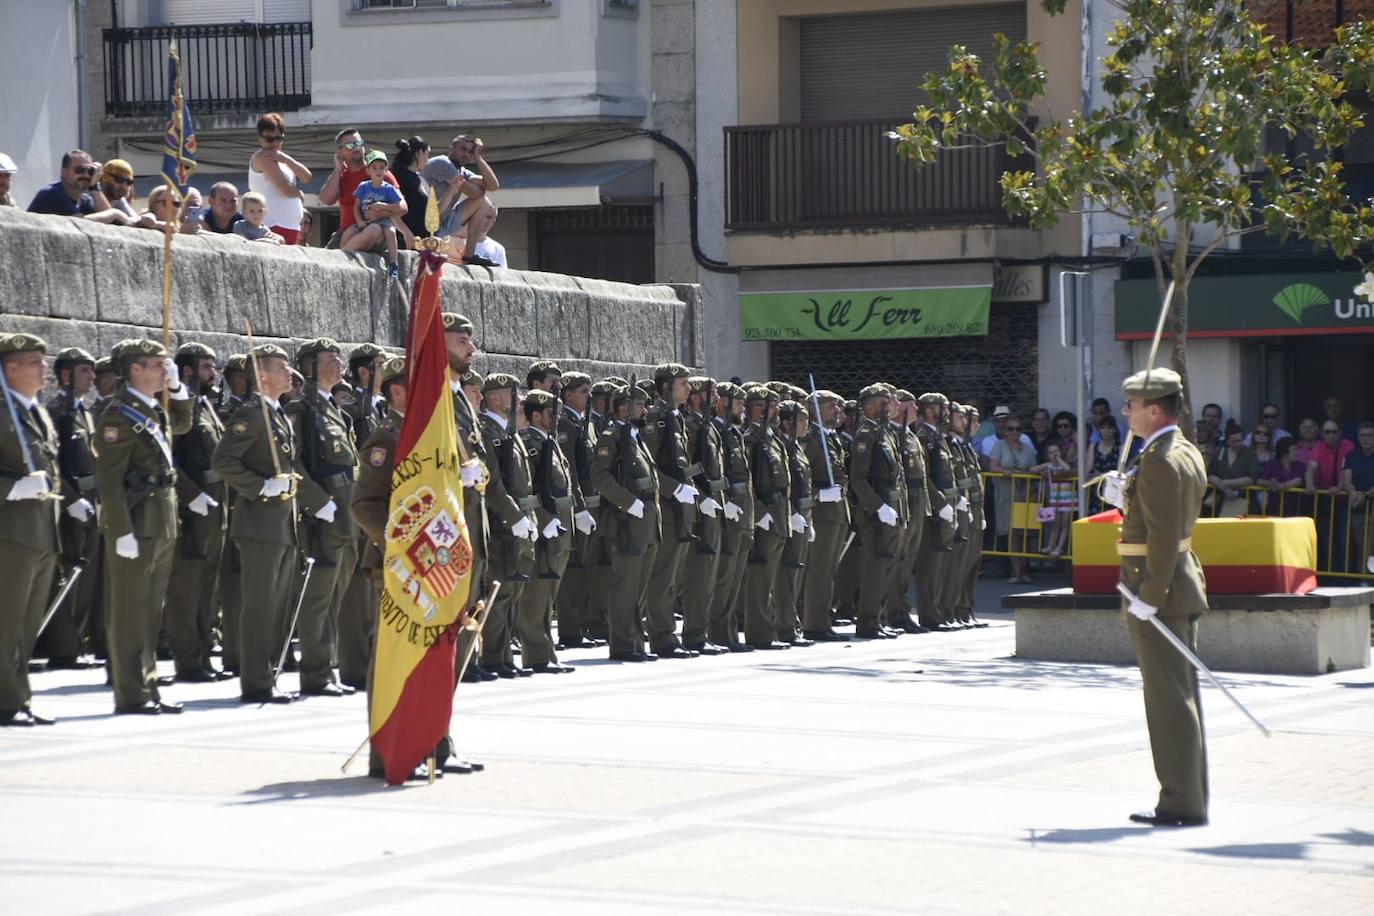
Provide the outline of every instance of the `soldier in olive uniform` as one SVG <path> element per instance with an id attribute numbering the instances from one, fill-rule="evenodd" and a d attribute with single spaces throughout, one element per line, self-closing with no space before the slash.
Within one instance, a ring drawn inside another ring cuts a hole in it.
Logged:
<path id="1" fill-rule="evenodd" d="M 474 326 L 466 317 L 454 312 L 443 312 L 442 316 L 449 367 L 449 380 L 462 467 L 463 509 L 473 554 L 473 561 L 468 603 L 462 612 L 470 614 L 493 577 L 488 569 L 488 548 L 489 536 L 485 494 L 488 483 L 486 444 L 478 420 L 478 410 L 464 389 L 468 377 L 474 378 L 479 389 L 486 382 L 471 366 L 477 349 L 473 340 Z M 483 668 L 475 656 L 464 674 L 464 681 L 496 680 L 498 675 Z M 457 654 L 459 660 L 467 656 L 467 648 L 474 637 L 470 630 L 460 630 Z"/>
<path id="2" fill-rule="evenodd" d="M 951 553 L 936 560 L 938 583 L 936 595 L 936 607 L 944 625 L 953 628 L 957 626 L 957 617 L 955 609 L 974 540 L 972 533 L 972 507 L 970 499 L 971 488 L 978 469 L 976 459 L 970 467 L 968 450 L 964 447 L 968 417 L 962 404 L 951 401 L 947 409 L 947 425 L 946 442 L 949 448 L 951 473 L 954 479 L 955 530 Z"/>
<path id="3" fill-rule="evenodd" d="M 686 430 L 681 411 L 687 397 L 689 372 L 681 364 L 667 363 L 656 367 L 651 388 L 656 396 L 645 417 L 643 432 L 644 443 L 655 460 L 658 476 L 660 503 L 663 507 L 663 536 L 651 575 L 647 624 L 651 652 L 665 658 L 690 658 L 698 653 L 683 648 L 676 634 L 674 611 L 679 599 L 687 553 L 695 537 L 698 491 L 692 482 L 699 472 L 689 459 Z"/>
<path id="4" fill-rule="evenodd" d="M 985 512 L 985 482 L 979 470 L 979 457 L 974 444 L 980 425 L 980 415 L 976 407 L 965 403 L 964 411 L 968 420 L 962 444 L 966 464 L 971 470 L 968 498 L 970 505 L 970 538 L 963 571 L 961 585 L 954 601 L 955 618 L 966 627 L 986 627 L 988 624 L 979 621 L 974 610 L 977 577 L 982 562 L 983 546 L 983 532 L 987 527 Z"/>
<path id="5" fill-rule="evenodd" d="M 0 614 L 0 726 L 52 725 L 52 720 L 32 712 L 28 667 L 30 651 L 42 620 L 59 557 L 59 526 L 61 482 L 58 443 L 52 419 L 37 399 L 44 386 L 46 342 L 32 334 L 0 334 L 0 369 L 5 381 L 0 408 L 0 566 L 8 580 L 7 610 Z"/>
<path id="6" fill-rule="evenodd" d="M 222 550 L 218 580 L 219 602 L 221 614 L 219 628 L 222 651 L 221 662 L 223 671 L 235 676 L 239 670 L 238 624 L 242 606 L 241 587 L 242 566 L 236 545 L 232 538 L 226 536 Z M 232 354 L 226 359 L 222 374 L 220 398 L 216 411 L 223 427 L 245 402 L 252 392 L 249 358 L 246 354 Z M 233 510 L 236 498 L 233 488 L 226 485 L 226 532 L 232 529 Z"/>
<path id="7" fill-rule="evenodd" d="M 772 423 L 778 396 L 762 386 L 747 390 L 746 405 L 750 421 L 746 435 L 755 501 L 755 527 L 752 549 L 746 570 L 743 596 L 745 641 L 757 649 L 788 649 L 790 644 L 776 639 L 779 612 L 774 606 L 777 599 L 774 589 L 790 529 L 790 477 L 786 450 Z"/>
<path id="8" fill-rule="evenodd" d="M 552 633 L 554 602 L 572 551 L 575 514 L 585 511 L 575 486 L 575 476 L 558 443 L 553 437 L 552 422 L 562 405 L 551 393 L 537 388 L 527 393 L 522 405 L 527 425 L 519 433 L 529 458 L 532 490 L 538 501 L 535 511 L 538 534 L 533 576 L 523 586 L 516 607 L 516 629 L 521 640 L 522 665 L 539 673 L 567 673 L 576 669 L 558 663 Z"/>
<path id="9" fill-rule="evenodd" d="M 600 436 L 592 465 L 593 483 L 603 502 L 599 528 L 611 563 L 605 596 L 608 617 L 609 657 L 616 661 L 639 662 L 656 660 L 658 655 L 645 651 L 644 616 L 650 577 L 662 536 L 662 521 L 659 505 L 659 484 L 654 459 L 641 439 L 636 424 L 643 416 L 647 395 L 639 388 L 628 384 L 614 391 L 611 400 L 612 420 Z"/>
<path id="10" fill-rule="evenodd" d="M 848 499 L 851 521 L 850 529 L 851 539 L 847 536 L 849 547 L 842 552 L 834 600 L 835 611 L 832 617 L 832 626 L 849 625 L 857 615 L 857 605 L 860 585 L 859 572 L 861 546 L 858 541 L 858 528 L 861 517 L 861 509 L 851 484 L 848 493 Z M 842 455 L 847 478 L 851 471 L 854 435 L 862 418 L 862 412 L 857 399 L 848 399 L 843 403 L 841 424 L 835 441 Z"/>
<path id="11" fill-rule="evenodd" d="M 91 412 L 94 416 L 98 417 L 110 397 L 118 388 L 120 380 L 112 359 L 108 356 L 96 359 L 94 365 L 94 377 L 93 386 L 96 396 Z"/>
<path id="12" fill-rule="evenodd" d="M 803 601 L 803 587 L 810 558 L 811 543 L 816 537 L 813 514 L 815 502 L 812 473 L 803 439 L 808 429 L 809 417 L 806 410 L 799 401 L 789 398 L 781 403 L 778 410 L 780 436 L 787 459 L 789 479 L 789 502 L 788 535 L 774 588 L 775 639 L 793 646 L 802 647 L 813 645 L 813 641 L 799 634 L 799 624 Z M 788 394 L 802 394 L 797 388 Z"/>
<path id="13" fill-rule="evenodd" d="M 721 555 L 722 527 L 726 522 L 722 512 L 727 498 L 724 449 L 719 430 L 713 421 L 712 408 L 715 398 L 716 380 L 705 376 L 695 376 L 688 379 L 689 392 L 684 417 L 687 440 L 687 451 L 692 467 L 700 469 L 691 482 L 702 496 L 697 515 L 696 540 L 688 549 L 683 575 L 682 604 L 684 611 L 682 641 L 685 649 L 708 655 L 724 654 L 728 649 L 708 638 Z"/>
<path id="14" fill-rule="evenodd" d="M 336 641 L 339 680 L 344 686 L 360 689 L 364 688 L 370 663 L 379 597 L 373 582 L 364 572 L 363 561 L 369 542 L 366 534 L 360 531 L 358 535 L 355 564 L 339 605 Z M 388 412 L 385 387 L 380 381 L 381 367 L 386 356 L 382 349 L 371 343 L 363 343 L 349 353 L 346 385 L 350 388 L 351 402 L 340 405 L 340 410 L 351 419 L 355 443 L 361 456 L 361 448 L 375 429 L 385 422 Z"/>
<path id="15" fill-rule="evenodd" d="M 161 701 L 156 664 L 157 644 L 178 535 L 176 476 L 169 438 L 190 430 L 193 404 L 189 387 L 182 383 L 175 364 L 161 344 L 147 339 L 126 341 L 117 346 L 112 356 L 126 383 L 113 396 L 97 423 L 96 481 L 101 505 L 101 523 L 107 548 L 106 567 L 110 583 L 108 617 L 109 663 L 117 714 L 180 713 L 180 704 Z M 164 388 L 170 393 L 166 415 L 158 399 Z"/>
<path id="16" fill-rule="evenodd" d="M 955 511 L 957 500 L 950 452 L 944 429 L 948 398 L 939 393 L 924 393 L 917 399 L 922 418 L 916 429 L 917 436 L 924 450 L 931 512 L 916 555 L 915 570 L 918 620 L 922 627 L 937 630 L 947 629 L 938 607 L 939 585 L 946 565 L 946 556 L 953 548 L 955 533 Z"/>
<path id="17" fill-rule="evenodd" d="M 912 581 L 914 568 L 929 516 L 929 494 L 923 447 L 911 425 L 916 418 L 915 395 L 904 389 L 897 389 L 889 406 L 890 429 L 895 441 L 902 472 L 905 528 L 886 603 L 884 625 L 898 632 L 920 633 L 926 630 L 910 617 L 912 611 L 906 596 Z"/>
<path id="18" fill-rule="evenodd" d="M 67 348 L 58 353 L 53 366 L 59 390 L 46 404 L 59 442 L 59 464 L 63 481 L 60 526 L 63 565 L 69 568 L 85 563 L 84 572 L 46 628 L 33 655 L 47 658 L 47 669 L 88 668 L 92 664 L 81 659 L 84 637 L 94 630 L 103 635 L 103 625 L 92 626 L 92 618 L 101 608 L 97 552 L 99 544 L 97 495 L 94 474 L 94 418 L 83 401 L 93 382 L 95 357 L 80 348 Z M 60 583 L 55 580 L 53 598 Z"/>
<path id="19" fill-rule="evenodd" d="M 513 376 L 503 373 L 488 374 L 483 387 L 484 408 L 479 420 L 490 478 L 485 495 L 491 537 L 488 548 L 491 576 L 503 582 L 494 604 L 489 610 L 482 637 L 481 666 L 503 678 L 532 675 L 532 668 L 515 666 L 511 646 L 515 623 L 514 610 L 533 571 L 535 548 L 540 532 L 535 523 L 535 511 L 540 501 L 533 491 L 530 457 L 517 431 L 514 401 L 518 383 Z"/>
<path id="20" fill-rule="evenodd" d="M 817 498 L 812 513 L 815 538 L 811 544 L 803 592 L 803 636 L 814 641 L 847 641 L 848 637 L 834 632 L 831 624 L 835 584 L 843 548 L 850 529 L 851 518 L 847 495 L 848 480 L 841 452 L 837 446 L 834 428 L 838 422 L 842 399 L 832 391 L 817 391 L 814 403 L 819 406 L 820 415 L 812 419 L 805 443 L 805 450 L 811 473 L 811 487 Z"/>
<path id="21" fill-rule="evenodd" d="M 880 383 L 863 388 L 859 400 L 863 418 L 855 431 L 850 472 L 850 486 L 859 507 L 855 523 L 860 556 L 856 635 L 860 638 L 889 638 L 895 634 L 882 625 L 883 613 L 903 537 L 901 502 L 897 481 L 903 470 L 894 440 L 888 429 L 888 403 L 893 391 Z"/>
<path id="22" fill-rule="evenodd" d="M 584 631 L 583 618 L 600 617 L 603 612 L 599 593 L 591 591 L 601 547 L 596 531 L 595 515 L 600 511 L 601 501 L 592 484 L 591 469 L 597 434 L 589 414 L 591 379 L 585 373 L 569 372 L 562 376 L 558 407 L 560 414 L 555 437 L 572 473 L 571 487 L 579 507 L 574 516 L 573 544 L 567 567 L 556 593 L 555 604 L 558 621 L 558 647 L 563 648 L 590 648 L 604 645 L 603 641 L 589 637 Z"/>
<path id="23" fill-rule="evenodd" d="M 744 425 L 747 394 L 742 387 L 732 382 L 720 383 L 713 421 L 721 443 L 726 490 L 722 511 L 719 558 L 714 586 L 708 635 L 710 642 L 736 652 L 753 651 L 753 647 L 740 640 L 741 623 L 737 611 L 748 562 L 753 547 L 755 498 Z"/>
<path id="24" fill-rule="evenodd" d="M 330 389 L 343 376 L 339 345 L 328 337 L 303 342 L 297 350 L 297 362 L 307 380 L 302 395 L 285 406 L 306 473 L 329 496 L 333 506 L 305 518 L 306 552 L 316 560 L 306 588 L 297 623 L 301 649 L 300 672 L 301 692 L 306 695 L 343 696 L 353 693 L 355 688 L 338 684 L 332 667 L 336 659 L 339 608 L 357 565 L 358 533 L 349 513 L 337 511 L 351 504 L 351 493 L 357 462 L 351 418 L 334 403 Z"/>
<path id="25" fill-rule="evenodd" d="M 1143 447 L 1128 469 L 1123 494 L 1103 492 L 1107 501 L 1124 505 L 1120 544 L 1121 582 L 1135 598 L 1125 602 L 1126 618 L 1140 668 L 1153 759 L 1161 790 L 1154 810 L 1131 815 L 1131 821 L 1159 826 L 1195 826 L 1207 823 L 1209 797 L 1204 726 L 1196 670 L 1148 621 L 1153 616 L 1196 651 L 1199 619 L 1208 606 L 1204 573 L 1190 542 L 1207 483 L 1202 455 L 1176 424 L 1182 405 L 1182 379 L 1171 369 L 1152 369 L 1131 375 L 1122 385 L 1127 401 L 1123 411 L 1132 432 L 1143 440 Z"/>
<path id="26" fill-rule="evenodd" d="M 222 674 L 213 667 L 210 655 L 213 642 L 214 596 L 227 531 L 227 488 L 210 466 L 225 427 L 210 403 L 208 395 L 214 382 L 216 353 L 204 344 L 190 342 L 177 348 L 175 360 L 181 380 L 193 397 L 190 430 L 173 440 L 173 454 L 177 475 L 176 487 L 180 511 L 180 545 L 176 552 L 164 610 L 164 623 L 173 651 L 177 681 L 208 682 L 220 679 Z"/>
<path id="27" fill-rule="evenodd" d="M 306 475 L 293 429 L 281 406 L 281 397 L 290 391 L 291 381 L 287 353 L 275 344 L 261 344 L 254 350 L 258 391 L 231 418 L 212 459 L 212 468 L 236 493 L 229 534 L 237 549 L 245 575 L 241 578 L 242 602 L 239 622 L 240 700 L 245 703 L 290 703 L 295 695 L 277 690 L 274 672 L 282 647 L 281 634 L 289 628 L 300 549 L 296 512 L 315 517 L 338 510 L 328 493 Z"/>

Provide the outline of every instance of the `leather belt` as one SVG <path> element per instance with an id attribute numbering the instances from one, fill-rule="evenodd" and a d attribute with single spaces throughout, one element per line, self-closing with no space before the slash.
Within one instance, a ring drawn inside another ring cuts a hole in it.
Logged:
<path id="1" fill-rule="evenodd" d="M 798 498 L 795 502 L 795 508 L 800 511 L 810 510 L 814 507 L 815 501 L 813 497 L 808 496 Z"/>
<path id="2" fill-rule="evenodd" d="M 709 493 L 713 496 L 720 496 L 725 492 L 726 485 L 724 480 L 709 480 L 707 486 Z"/>
<path id="3" fill-rule="evenodd" d="M 1139 557 L 1148 555 L 1148 545 L 1143 543 L 1131 543 L 1118 541 L 1116 545 L 1117 552 L 1119 557 Z M 1186 537 L 1180 541 L 1178 550 L 1180 554 L 1190 551 L 1192 547 L 1191 537 Z"/>
<path id="4" fill-rule="evenodd" d="M 741 482 L 734 482 L 729 485 L 729 489 L 732 495 L 739 496 L 747 496 L 749 491 L 749 484 L 746 480 Z"/>
<path id="5" fill-rule="evenodd" d="M 585 507 L 589 510 L 599 508 L 601 504 L 601 496 L 598 494 L 591 494 L 589 495 L 584 493 L 584 498 L 583 496 Z"/>
<path id="6" fill-rule="evenodd" d="M 92 492 L 96 489 L 96 483 L 93 475 L 79 477 L 75 479 L 76 484 L 79 491 L 84 494 Z"/>
<path id="7" fill-rule="evenodd" d="M 955 481 L 956 488 L 967 489 L 972 487 L 974 482 L 973 478 L 962 478 Z"/>
<path id="8" fill-rule="evenodd" d="M 529 496 L 525 497 L 519 497 L 515 498 L 518 509 L 524 512 L 530 511 L 536 509 L 540 504 L 540 498 L 537 496 Z"/>
<path id="9" fill-rule="evenodd" d="M 553 500 L 555 511 L 560 513 L 573 507 L 574 501 L 573 496 L 565 496 L 563 497 L 555 497 Z"/>
<path id="10" fill-rule="evenodd" d="M 202 473 L 202 478 L 205 484 L 212 485 L 222 483 L 222 477 L 213 471 L 208 470 Z"/>
<path id="11" fill-rule="evenodd" d="M 694 463 L 687 466 L 684 470 L 687 477 L 689 479 L 702 475 L 704 473 L 704 469 L 700 463 Z"/>

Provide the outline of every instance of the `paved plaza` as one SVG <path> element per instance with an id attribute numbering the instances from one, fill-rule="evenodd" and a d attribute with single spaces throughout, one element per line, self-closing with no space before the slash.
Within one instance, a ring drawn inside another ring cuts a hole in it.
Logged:
<path id="1" fill-rule="evenodd" d="M 486 772 L 391 788 L 339 766 L 364 735 L 364 699 L 311 698 L 288 707 L 241 707 L 234 682 L 167 688 L 188 706 L 182 717 L 114 718 L 99 672 L 36 674 L 35 708 L 61 720 L 56 727 L 0 731 L 0 861 L 6 913 L 180 913 L 477 912 L 638 913 L 1221 914 L 1374 914 L 1374 671 L 1315 676 L 1227 675 L 1224 679 L 1277 733 L 1267 741 L 1212 688 L 1204 688 L 1213 798 L 1210 827 L 1154 831 L 1127 823 L 1127 813 L 1154 805 L 1154 788 L 1137 674 L 1134 668 L 1017 661 L 1011 623 L 999 614 L 985 630 L 641 665 L 612 664 L 593 651 L 567 654 L 577 673 L 460 687 L 453 728 L 463 753 L 488 765 Z"/>

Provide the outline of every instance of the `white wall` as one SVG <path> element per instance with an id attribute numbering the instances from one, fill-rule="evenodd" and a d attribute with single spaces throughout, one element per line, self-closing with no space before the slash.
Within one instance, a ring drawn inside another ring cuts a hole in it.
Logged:
<path id="1" fill-rule="evenodd" d="M 38 188 L 57 180 L 62 154 L 80 143 L 72 4 L 61 0 L 0 0 L 0 19 L 7 27 L 0 29 L 0 68 L 6 95 L 0 107 L 0 150 L 15 160 L 19 172 L 12 178 L 12 195 L 17 205 L 25 208 Z"/>

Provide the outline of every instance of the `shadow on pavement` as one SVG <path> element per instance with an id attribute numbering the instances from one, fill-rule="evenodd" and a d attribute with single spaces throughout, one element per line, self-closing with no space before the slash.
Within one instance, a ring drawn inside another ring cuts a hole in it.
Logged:
<path id="1" fill-rule="evenodd" d="M 366 795 L 385 791 L 390 789 L 383 780 L 362 776 L 339 776 L 334 777 L 267 784 L 255 789 L 247 789 L 241 794 L 249 797 L 233 804 L 240 805 L 254 805 L 295 800 Z"/>
<path id="2" fill-rule="evenodd" d="M 1068 844 L 1087 844 L 1112 842 L 1132 836 L 1138 836 L 1150 832 L 1153 828 L 1146 826 L 1074 829 L 1058 829 L 1039 833 L 1034 829 L 1030 829 L 1026 842 L 1033 846 L 1039 843 Z"/>
<path id="3" fill-rule="evenodd" d="M 1212 847 L 1195 847 L 1188 851 L 1213 856 L 1251 859 L 1288 859 L 1299 860 L 1307 858 L 1307 843 L 1255 843 L 1253 844 L 1234 844 Z"/>

